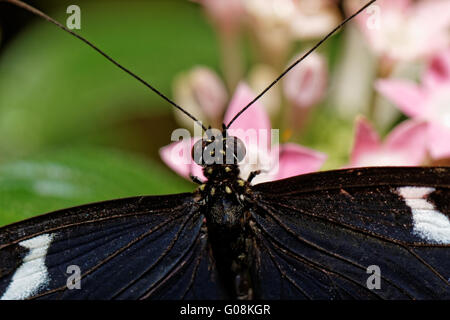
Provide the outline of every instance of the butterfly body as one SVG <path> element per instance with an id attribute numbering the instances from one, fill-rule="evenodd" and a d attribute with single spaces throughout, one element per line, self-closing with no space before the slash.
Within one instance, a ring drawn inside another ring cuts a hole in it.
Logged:
<path id="1" fill-rule="evenodd" d="M 241 180 L 238 161 L 242 160 L 246 147 L 236 138 L 227 136 L 226 129 L 221 133 L 217 133 L 213 141 L 207 131 L 207 138 L 197 143 L 201 148 L 193 146 L 193 159 L 203 166 L 203 174 L 208 180 L 197 189 L 198 197 L 198 202 L 202 204 L 202 208 L 214 258 L 216 260 L 221 280 L 226 288 L 229 297 L 247 299 L 252 297 L 252 289 L 250 285 L 248 270 L 251 258 L 251 229 L 249 225 L 251 216 L 249 210 L 248 200 L 251 195 L 251 186 L 249 181 Z M 206 154 L 218 155 L 213 163 L 205 164 Z M 238 142 L 236 149 L 229 145 L 229 141 Z M 213 144 L 215 149 L 211 150 Z M 201 155 L 196 157 L 196 153 Z"/>

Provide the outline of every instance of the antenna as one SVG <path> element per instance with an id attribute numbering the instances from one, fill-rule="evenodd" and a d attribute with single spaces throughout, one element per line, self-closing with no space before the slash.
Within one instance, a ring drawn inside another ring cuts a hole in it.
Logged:
<path id="1" fill-rule="evenodd" d="M 342 22 L 323 38 L 314 46 L 301 57 L 294 62 L 279 76 L 270 84 L 258 95 L 241 110 L 238 112 L 226 126 L 228 129 L 234 121 L 252 105 L 258 100 L 287 74 L 293 68 L 307 57 L 314 51 L 323 43 L 336 32 L 344 26 L 347 22 L 351 20 L 376 1 L 375 0 L 370 1 L 356 12 Z"/>
<path id="2" fill-rule="evenodd" d="M 79 39 L 88 45 L 107 59 L 115 65 L 127 73 L 150 89 L 172 105 L 173 106 L 178 109 L 195 122 L 202 127 L 205 132 L 207 129 L 201 122 L 191 114 L 158 90 L 143 79 L 131 71 L 120 64 L 115 60 L 88 40 L 69 29 L 64 26 L 60 23 L 39 10 L 21 1 L 17 0 L 0 0 L 0 2 L 5 2 L 9 3 L 26 10 L 54 24 L 61 29 L 69 33 L 75 37 Z"/>

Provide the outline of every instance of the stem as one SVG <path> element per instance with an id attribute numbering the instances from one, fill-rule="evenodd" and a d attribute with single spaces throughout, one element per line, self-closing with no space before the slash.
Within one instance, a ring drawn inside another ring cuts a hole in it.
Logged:
<path id="1" fill-rule="evenodd" d="M 226 84 L 230 92 L 233 92 L 237 85 L 241 79 L 243 74 L 243 63 L 241 53 L 238 32 L 219 32 L 220 44 L 221 48 L 222 68 L 225 79 Z"/>
<path id="2" fill-rule="evenodd" d="M 375 79 L 382 79 L 387 78 L 391 75 L 395 65 L 395 62 L 387 57 L 381 57 L 378 61 Z M 368 119 L 371 121 L 375 121 L 377 103 L 378 99 L 378 92 L 373 88 L 372 93 L 369 101 L 368 114 Z"/>

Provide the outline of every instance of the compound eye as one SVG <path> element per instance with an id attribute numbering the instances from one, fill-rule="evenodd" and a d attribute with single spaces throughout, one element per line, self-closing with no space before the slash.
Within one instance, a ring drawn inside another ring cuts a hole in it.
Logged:
<path id="1" fill-rule="evenodd" d="M 214 164 L 214 163 L 219 164 L 221 163 L 221 158 L 223 157 L 223 153 L 221 152 L 223 139 L 221 131 L 214 129 L 209 129 L 204 133 L 204 138 L 196 142 L 193 147 L 191 153 L 192 158 L 196 164 L 203 166 Z"/>
<path id="2" fill-rule="evenodd" d="M 246 154 L 246 148 L 244 143 L 239 138 L 232 136 L 228 137 L 227 137 L 225 145 L 226 151 L 226 160 L 227 164 L 237 164 L 243 160 Z"/>
<path id="3" fill-rule="evenodd" d="M 193 147 L 191 153 L 192 158 L 197 165 L 205 166 L 215 164 L 237 164 L 243 160 L 246 154 L 246 149 L 244 144 L 238 137 L 230 136 L 224 138 L 220 135 L 208 135 L 207 137 L 196 142 Z"/>

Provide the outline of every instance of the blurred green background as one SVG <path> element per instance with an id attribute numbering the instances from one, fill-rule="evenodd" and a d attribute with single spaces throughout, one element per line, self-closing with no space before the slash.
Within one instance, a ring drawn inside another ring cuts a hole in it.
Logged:
<path id="1" fill-rule="evenodd" d="M 158 149 L 170 142 L 170 134 L 178 125 L 174 122 L 171 106 L 84 44 L 51 24 L 3 2 L 0 6 L 0 14 L 3 39 L 0 51 L 0 225 L 49 211 L 90 202 L 146 194 L 166 194 L 193 190 L 193 185 L 172 173 L 159 159 Z M 198 6 L 188 1 L 106 1 L 76 1 L 81 8 L 82 28 L 79 32 L 121 63 L 170 96 L 172 80 L 176 74 L 199 63 L 217 69 L 218 61 L 217 45 L 214 33 Z M 67 18 L 66 9 L 74 1 L 28 1 L 63 23 Z"/>

